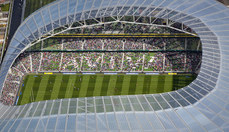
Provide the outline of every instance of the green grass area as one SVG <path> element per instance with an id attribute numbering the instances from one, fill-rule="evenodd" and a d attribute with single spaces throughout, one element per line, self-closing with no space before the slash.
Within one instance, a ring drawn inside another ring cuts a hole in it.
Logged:
<path id="1" fill-rule="evenodd" d="M 81 74 L 71 75 L 55 74 L 53 75 L 31 74 L 26 76 L 19 92 L 20 94 L 19 99 L 17 105 L 21 105 L 33 102 L 56 99 L 71 98 L 85 97 L 100 96 L 125 95 L 146 94 L 150 94 L 167 92 L 171 91 L 176 90 L 185 86 L 192 82 L 196 77 L 196 75 L 186 74 L 188 75 L 147 75 L 143 74 L 137 75 L 127 75 L 123 74 L 113 75 L 105 75 L 101 74 L 91 75 L 83 75 Z"/>
<path id="2" fill-rule="evenodd" d="M 26 0 L 26 4 L 24 16 L 24 20 L 26 18 L 35 11 L 44 6 L 56 0 Z"/>
<path id="3" fill-rule="evenodd" d="M 3 4 L 1 5 L 0 6 L 1 6 L 1 10 L 4 11 L 9 11 L 10 4 Z"/>

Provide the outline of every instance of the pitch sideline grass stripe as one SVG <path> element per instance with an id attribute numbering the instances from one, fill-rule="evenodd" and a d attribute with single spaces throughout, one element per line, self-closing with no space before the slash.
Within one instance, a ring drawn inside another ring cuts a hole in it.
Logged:
<path id="1" fill-rule="evenodd" d="M 165 76 L 163 75 L 158 77 L 158 81 L 157 90 L 156 89 L 157 93 L 159 93 L 163 92 L 165 83 Z"/>
<path id="2" fill-rule="evenodd" d="M 96 80 L 97 76 L 95 75 L 94 75 L 90 76 L 90 77 L 87 90 L 86 97 L 90 97 L 94 95 L 93 94 L 95 87 Z"/>
<path id="3" fill-rule="evenodd" d="M 125 75 L 127 76 L 124 76 L 123 82 L 121 95 L 128 95 L 129 88 L 131 76 L 129 75 Z"/>
<path id="4" fill-rule="evenodd" d="M 102 82 L 103 82 L 104 75 L 101 75 L 97 76 L 96 84 L 95 85 L 95 89 L 93 93 L 93 96 L 100 96 L 101 94 L 102 84 L 103 86 Z"/>
<path id="5" fill-rule="evenodd" d="M 79 75 L 76 77 L 76 79 L 74 85 L 74 90 L 73 91 L 72 98 L 76 98 L 79 97 L 79 93 L 80 91 L 79 90 L 81 89 L 81 85 L 84 80 L 83 81 L 83 76 Z"/>
<path id="6" fill-rule="evenodd" d="M 187 85 L 190 83 L 190 77 L 188 78 L 189 77 L 185 77 L 185 78 L 184 82 L 185 80 L 184 84 Z"/>
<path id="7" fill-rule="evenodd" d="M 176 75 L 172 76 L 165 76 L 164 87 L 163 91 L 161 92 L 168 92 L 172 90 L 173 82 L 173 77 L 178 76 Z"/>
<path id="8" fill-rule="evenodd" d="M 131 75 L 129 89 L 128 94 L 131 95 L 135 94 L 136 89 L 136 85 L 138 77 L 138 75 Z"/>
<path id="9" fill-rule="evenodd" d="M 85 97 L 87 92 L 88 85 L 90 77 L 90 75 L 85 75 L 84 77 L 83 75 L 83 80 L 81 84 L 81 87 L 79 93 L 79 97 Z"/>
<path id="10" fill-rule="evenodd" d="M 151 80 L 149 92 L 152 93 L 157 93 L 158 82 L 159 76 L 157 75 L 153 76 L 151 76 Z"/>
<path id="11" fill-rule="evenodd" d="M 72 75 L 69 77 L 69 79 L 68 84 L 66 89 L 65 98 L 71 98 L 74 91 L 74 83 L 77 77 Z"/>
<path id="12" fill-rule="evenodd" d="M 33 95 L 35 91 L 32 92 L 33 87 L 36 83 L 35 78 L 40 78 L 40 85 L 36 96 L 37 96 L 35 101 L 39 101 L 42 100 L 45 95 L 46 90 L 49 83 L 48 83 L 52 75 L 40 75 L 36 77 L 32 74 L 27 76 L 28 80 L 26 84 L 25 85 L 25 90 L 19 98 L 21 98 L 18 103 L 18 105 L 26 104 L 31 102 L 32 95 Z M 151 75 L 150 86 L 150 93 L 155 93 L 159 92 L 157 91 L 160 85 L 160 83 L 163 83 L 164 87 L 162 92 L 166 92 L 166 90 L 171 89 L 174 83 L 175 83 L 174 80 L 177 80 L 177 83 L 179 83 L 179 88 L 183 87 L 188 84 L 194 79 L 193 75 L 180 75 L 172 76 L 164 75 L 164 83 L 162 79 L 158 77 L 163 75 L 154 76 L 156 75 L 152 76 Z M 135 75 L 109 75 L 110 76 L 109 82 L 107 84 L 105 91 L 106 92 L 104 96 L 109 96 L 110 94 L 115 95 L 119 91 L 115 91 L 115 87 L 119 85 L 120 86 L 122 91 L 120 95 L 128 95 L 130 85 L 131 77 Z M 54 84 L 50 99 L 57 99 L 59 94 L 59 93 L 63 92 L 60 89 L 60 88 L 62 84 L 62 78 L 66 78 L 67 75 L 65 75 L 59 74 L 61 75 L 56 75 L 55 84 Z M 138 78 L 136 82 L 138 82 L 136 85 L 136 90 L 134 94 L 143 94 L 138 92 L 144 92 L 143 88 L 144 89 L 146 75 L 138 75 Z M 102 90 L 104 78 L 106 78 L 108 75 L 99 75 L 98 73 L 95 83 L 95 87 L 93 93 L 93 97 L 97 87 L 100 87 L 98 92 L 96 93 L 100 95 Z M 84 83 L 85 87 L 81 87 L 80 90 L 79 96 L 83 97 L 87 94 L 88 84 L 91 75 L 85 75 L 81 76 L 84 78 L 84 77 L 88 78 L 86 81 L 82 80 L 82 83 Z M 64 90 L 70 93 L 73 88 L 71 84 L 77 80 L 72 79 L 77 77 L 77 75 L 71 79 L 75 80 L 74 81 L 70 82 L 71 78 L 67 79 L 69 80 L 67 84 L 68 89 Z M 120 76 L 123 76 L 122 84 L 118 84 L 118 79 L 119 81 Z M 27 96 L 27 100 L 23 101 L 25 97 L 26 96 Z M 63 98 L 67 98 L 66 93 Z M 98 77 L 100 80 L 100 82 L 98 82 Z M 124 94 L 123 91 L 127 91 Z M 129 86 L 127 87 L 122 87 L 124 86 Z M 26 82 L 26 78 L 25 76 L 25 80 Z M 73 96 L 72 93 L 71 96 Z"/>
<path id="13" fill-rule="evenodd" d="M 53 91 L 54 83 L 55 83 L 56 75 L 50 75 L 48 81 L 45 92 L 43 99 L 44 100 L 50 100 L 52 91 Z"/>
<path id="14" fill-rule="evenodd" d="M 31 92 L 32 88 L 31 88 L 34 82 L 35 78 L 30 76 L 26 76 L 27 79 L 28 77 L 28 82 L 26 83 L 25 84 L 23 88 L 25 89 L 20 98 L 22 99 L 20 101 L 19 99 L 18 105 L 22 105 L 28 103 L 32 102 L 31 101 L 30 96 L 31 96 Z"/>
<path id="15" fill-rule="evenodd" d="M 178 82 L 178 76 L 174 76 L 173 79 L 173 83 L 172 90 L 176 90 L 178 86 L 177 82 L 178 84 L 179 80 Z"/>
<path id="16" fill-rule="evenodd" d="M 188 80 L 187 79 L 185 84 L 186 86 L 190 84 L 197 76 L 189 76 L 189 78 L 187 78 Z"/>
<path id="17" fill-rule="evenodd" d="M 45 89 L 47 85 L 47 83 L 49 76 L 38 76 L 40 77 L 36 77 L 35 80 L 33 87 L 33 91 L 32 95 L 33 94 L 32 96 L 34 96 L 34 99 L 37 103 L 37 101 L 41 101 L 43 98 L 45 92 L 44 88 Z"/>
<path id="18" fill-rule="evenodd" d="M 21 102 L 22 99 L 24 94 L 21 93 L 24 93 L 25 89 L 25 85 L 26 87 L 25 83 L 26 85 L 27 83 L 29 79 L 30 78 L 25 77 L 25 80 L 21 86 L 18 96 L 19 96 L 18 103 Z"/>
<path id="19" fill-rule="evenodd" d="M 150 75 L 146 75 L 144 78 L 143 90 L 143 94 L 149 94 L 150 90 L 151 80 L 151 76 Z"/>
<path id="20" fill-rule="evenodd" d="M 52 100 L 53 99 L 58 99 L 59 91 L 60 93 L 60 88 L 62 81 L 63 76 L 61 75 L 57 75 L 55 81 L 53 88 L 53 91 L 52 91 L 50 99 Z"/>
<path id="21" fill-rule="evenodd" d="M 37 92 L 37 97 L 35 98 L 37 102 L 38 101 L 44 100 L 44 97 L 45 95 L 48 82 L 50 76 L 48 75 L 46 76 L 40 76 L 39 81 L 40 79 L 40 82 L 37 90 L 35 88 L 34 90 L 35 94 Z M 35 85 L 37 86 L 36 83 Z"/>
<path id="22" fill-rule="evenodd" d="M 124 76 L 125 75 L 118 75 L 117 78 L 115 87 L 117 90 L 116 91 L 118 92 L 115 92 L 115 95 L 121 95 L 123 82 Z"/>
<path id="23" fill-rule="evenodd" d="M 65 75 L 67 76 L 63 76 L 61 83 L 61 85 L 58 96 L 58 99 L 61 99 L 65 97 L 66 90 L 68 83 L 70 75 Z"/>
<path id="24" fill-rule="evenodd" d="M 107 90 L 107 96 L 109 96 L 114 95 L 117 90 L 116 90 L 115 86 L 117 78 L 117 76 L 115 75 L 111 75 L 110 78 L 109 84 Z"/>
<path id="25" fill-rule="evenodd" d="M 101 96 L 106 96 L 107 94 L 107 92 L 110 80 L 110 75 L 106 75 L 105 77 L 104 75 L 102 88 L 101 90 L 100 93 Z"/>
<path id="26" fill-rule="evenodd" d="M 143 92 L 144 80 L 144 76 L 140 75 L 139 74 L 137 81 L 136 88 L 135 95 L 138 94 L 142 94 Z"/>

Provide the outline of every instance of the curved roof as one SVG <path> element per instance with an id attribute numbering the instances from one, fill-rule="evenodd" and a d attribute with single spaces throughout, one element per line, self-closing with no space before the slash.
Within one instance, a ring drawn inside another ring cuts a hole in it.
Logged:
<path id="1" fill-rule="evenodd" d="M 197 79 L 188 86 L 180 90 L 168 93 L 149 95 L 114 96 L 72 99 L 52 100 L 28 104 L 21 106 L 5 106 L 0 103 L 0 127 L 4 131 L 11 131 L 15 130 L 20 131 L 24 130 L 31 131 L 37 130 L 38 131 L 97 131 L 149 131 L 153 130 L 192 131 L 208 131 L 212 130 L 219 131 L 229 131 L 229 85 L 229 58 L 228 60 L 229 52 L 229 26 L 228 22 L 229 18 L 229 9 L 214 0 L 125 0 L 58 0 L 38 10 L 28 17 L 19 27 L 11 41 L 3 62 L 1 67 L 0 76 L 0 86 L 3 86 L 5 78 L 10 67 L 19 54 L 29 47 L 33 41 L 39 39 L 47 33 L 63 25 L 82 20 L 87 19 L 108 16 L 122 16 L 126 15 L 145 16 L 149 16 L 172 20 L 178 22 L 183 23 L 193 29 L 201 39 L 203 48 L 203 53 L 201 69 Z"/>

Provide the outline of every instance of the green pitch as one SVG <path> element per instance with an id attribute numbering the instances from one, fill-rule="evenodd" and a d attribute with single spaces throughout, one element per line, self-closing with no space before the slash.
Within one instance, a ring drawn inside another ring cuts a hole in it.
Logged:
<path id="1" fill-rule="evenodd" d="M 84 75 L 80 74 L 76 75 L 64 75 L 60 74 L 50 75 L 41 75 L 31 74 L 26 76 L 19 92 L 20 96 L 17 105 L 21 105 L 33 102 L 56 99 L 71 98 L 85 97 L 100 96 L 123 95 L 147 94 L 160 93 L 172 91 L 186 86 L 193 81 L 196 77 L 196 75 L 173 75 L 175 76 L 167 75 L 124 75 L 126 74 L 110 75 L 97 74 L 95 75 Z"/>

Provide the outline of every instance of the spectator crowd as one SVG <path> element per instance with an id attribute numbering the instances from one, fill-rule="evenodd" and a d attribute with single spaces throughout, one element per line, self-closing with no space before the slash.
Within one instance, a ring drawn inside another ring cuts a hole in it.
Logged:
<path id="1" fill-rule="evenodd" d="M 0 99 L 4 104 L 13 105 L 16 99 L 18 90 L 22 81 L 24 75 L 28 73 L 47 72 L 91 72 L 95 71 L 100 72 L 147 72 L 195 72 L 200 68 L 201 54 L 197 52 L 173 52 L 169 51 L 167 52 L 164 50 L 186 50 L 184 44 L 184 39 L 164 39 L 160 38 L 138 39 L 131 38 L 119 39 L 116 38 L 102 39 L 99 38 L 95 39 L 75 39 L 56 41 L 51 41 L 51 42 L 59 43 L 55 46 L 51 45 L 51 48 L 46 46 L 47 49 L 58 48 L 56 49 L 70 50 L 88 50 L 83 52 L 27 52 L 23 53 L 18 57 L 13 65 L 9 71 L 2 91 L 2 95 Z M 96 52 L 92 50 L 101 50 L 100 52 Z M 143 50 L 137 52 L 134 50 Z M 158 51 L 156 52 L 149 52 L 151 51 Z M 144 50 L 148 51 L 143 52 Z M 123 51 L 116 51 L 121 50 Z"/>

